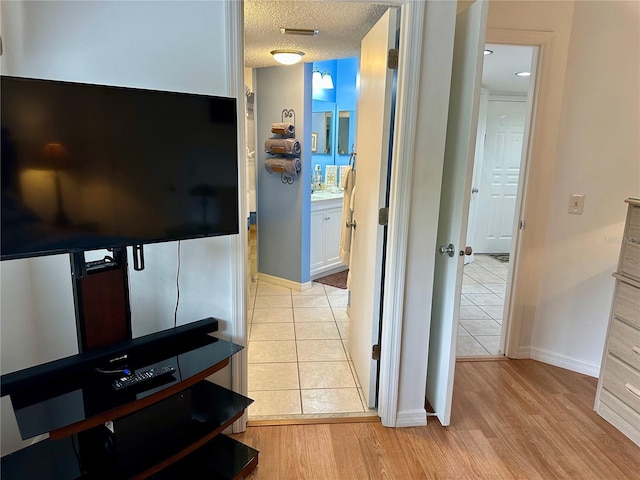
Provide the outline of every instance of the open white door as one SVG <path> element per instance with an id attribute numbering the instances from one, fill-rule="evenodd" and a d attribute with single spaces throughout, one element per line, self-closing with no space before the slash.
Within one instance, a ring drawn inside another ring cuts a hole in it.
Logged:
<path id="1" fill-rule="evenodd" d="M 377 373 L 377 361 L 372 360 L 372 346 L 378 343 L 380 320 L 380 300 L 382 279 L 384 227 L 378 224 L 378 210 L 385 206 L 391 125 L 393 70 L 387 69 L 387 57 L 389 49 L 394 48 L 397 28 L 397 14 L 395 8 L 390 8 L 362 40 L 360 66 L 360 86 L 358 103 L 356 180 L 353 221 L 356 225 L 352 236 L 350 270 L 350 355 L 369 407 L 376 407 Z"/>
<path id="2" fill-rule="evenodd" d="M 449 425 L 450 421 L 455 367 L 459 304 L 462 282 L 463 257 L 458 254 L 465 246 L 474 152 L 476 140 L 484 44 L 488 6 L 488 2 L 478 0 L 457 15 L 449 111 L 437 239 L 441 253 L 436 253 L 435 273 L 427 379 L 427 398 L 443 426 Z"/>

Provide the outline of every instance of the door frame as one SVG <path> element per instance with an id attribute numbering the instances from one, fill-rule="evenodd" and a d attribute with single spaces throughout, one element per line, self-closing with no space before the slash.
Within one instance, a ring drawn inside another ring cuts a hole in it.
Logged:
<path id="1" fill-rule="evenodd" d="M 400 38 L 399 61 L 391 176 L 386 267 L 382 320 L 383 324 L 380 340 L 384 347 L 380 362 L 378 413 L 384 426 L 395 426 L 398 408 L 402 322 L 403 316 L 409 211 L 411 195 L 411 172 L 413 168 L 415 151 L 414 144 L 418 112 L 416 99 L 419 95 L 425 3 L 409 0 L 387 0 L 383 2 L 391 7 L 400 7 Z M 247 320 L 246 309 L 247 289 L 246 266 L 247 258 L 246 233 L 241 229 L 241 233 L 233 238 L 233 258 L 234 266 L 230 280 L 233 284 L 231 340 L 239 344 L 247 346 Z M 230 28 L 227 49 L 228 69 L 227 74 L 229 94 L 241 99 L 244 89 L 244 51 L 243 44 L 244 26 L 243 3 L 227 1 L 227 24 Z M 232 373 L 231 384 L 233 390 L 243 394 L 247 394 L 247 379 L 248 361 L 245 349 L 233 358 L 231 369 Z M 238 128 L 240 152 L 244 152 L 244 122 L 239 122 Z M 246 414 L 233 425 L 233 432 L 245 431 L 246 426 Z M 246 202 L 242 195 L 240 199 L 241 226 L 246 216 Z M 239 170 L 239 187 L 243 188 L 246 183 L 244 168 Z"/>
<path id="2" fill-rule="evenodd" d="M 521 175 L 518 188 L 512 244 L 510 254 L 513 259 L 513 264 L 509 270 L 505 295 L 505 303 L 508 307 L 503 323 L 501 344 L 504 344 L 504 355 L 509 358 L 529 358 L 529 352 L 521 347 L 521 336 L 523 328 L 523 321 L 526 314 L 527 287 L 527 263 L 532 255 L 535 255 L 534 248 L 523 241 L 526 224 L 524 230 L 519 227 L 521 221 L 526 222 L 527 200 L 533 160 L 537 151 L 541 149 L 535 134 L 536 125 L 543 119 L 544 112 L 542 107 L 548 101 L 550 87 L 549 75 L 554 32 L 487 28 L 486 43 L 526 46 L 534 47 L 532 63 L 534 80 L 529 96 L 527 118 L 528 124 L 525 128 L 525 137 L 523 141 L 523 151 Z"/>

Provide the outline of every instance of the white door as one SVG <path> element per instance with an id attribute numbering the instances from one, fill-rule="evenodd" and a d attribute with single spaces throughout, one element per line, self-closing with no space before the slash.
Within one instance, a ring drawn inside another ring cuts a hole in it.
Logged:
<path id="1" fill-rule="evenodd" d="M 469 215 L 466 245 L 474 247 L 471 255 L 465 257 L 464 263 L 465 265 L 474 261 L 475 247 L 474 240 L 478 207 L 479 188 L 483 158 L 486 129 L 486 121 L 488 98 L 488 92 L 485 88 L 481 88 L 479 112 L 478 117 L 478 125 L 476 138 L 473 170 L 471 194 L 469 210 Z"/>
<path id="2" fill-rule="evenodd" d="M 468 215 L 473 161 L 477 127 L 484 43 L 488 2 L 476 1 L 457 15 L 449 111 L 437 239 L 439 245 L 446 249 L 452 243 L 452 255 L 436 253 L 433 300 L 427 378 L 427 398 L 442 425 L 446 427 L 450 422 L 455 366 L 459 305 L 462 281 L 463 258 L 457 253 L 464 248 Z"/>
<path id="3" fill-rule="evenodd" d="M 358 120 L 356 138 L 357 157 L 356 164 L 356 180 L 353 221 L 357 224 L 352 236 L 350 272 L 350 354 L 366 400 L 370 407 L 375 407 L 377 384 L 377 362 L 372 359 L 372 346 L 378 342 L 379 331 L 383 241 L 384 227 L 378 225 L 378 212 L 385 204 L 386 182 L 388 169 L 391 117 L 393 71 L 387 68 L 387 51 L 395 46 L 396 28 L 396 9 L 390 8 L 362 40 L 360 67 L 360 88 L 358 100 Z"/>
<path id="4" fill-rule="evenodd" d="M 489 101 L 487 116 L 486 137 L 479 185 L 477 217 L 473 245 L 476 253 L 510 253 L 522 154 L 527 108 L 526 97 L 521 101 Z"/>

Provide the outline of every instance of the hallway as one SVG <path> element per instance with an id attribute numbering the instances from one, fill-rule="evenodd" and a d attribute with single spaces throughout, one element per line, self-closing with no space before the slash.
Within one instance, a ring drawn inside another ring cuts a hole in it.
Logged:
<path id="1" fill-rule="evenodd" d="M 463 357 L 502 356 L 500 349 L 500 343 L 506 286 L 509 265 L 508 260 L 504 263 L 490 255 L 482 254 L 475 254 L 475 262 L 465 265 L 461 298 L 459 319 L 458 338 L 456 353 L 458 358 Z"/>
<path id="2" fill-rule="evenodd" d="M 248 410 L 249 420 L 272 420 L 376 415 L 376 411 L 367 409 L 364 404 L 361 388 L 349 357 L 349 319 L 346 313 L 348 291 L 317 283 L 309 290 L 302 292 L 260 281 L 249 285 L 248 396 L 256 401 Z"/>

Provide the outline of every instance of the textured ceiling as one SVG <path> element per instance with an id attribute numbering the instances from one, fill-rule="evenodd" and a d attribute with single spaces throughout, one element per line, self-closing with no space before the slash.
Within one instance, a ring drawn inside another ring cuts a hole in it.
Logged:
<path id="1" fill-rule="evenodd" d="M 270 50 L 288 48 L 305 52 L 302 62 L 309 62 L 349 57 L 359 55 L 361 40 L 387 9 L 386 5 L 363 3 L 334 2 L 299 0 L 245 0 L 245 67 L 257 68 L 279 65 L 270 54 Z M 317 37 L 285 35 L 280 33 L 280 28 L 311 29 L 320 30 Z"/>

